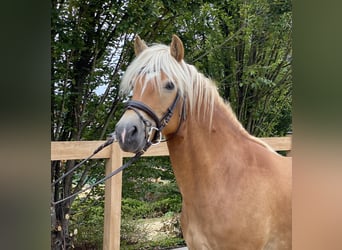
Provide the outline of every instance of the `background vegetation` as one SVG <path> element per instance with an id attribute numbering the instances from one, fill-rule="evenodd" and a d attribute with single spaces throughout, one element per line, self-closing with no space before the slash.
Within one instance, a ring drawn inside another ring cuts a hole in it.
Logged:
<path id="1" fill-rule="evenodd" d="M 132 41 L 137 34 L 148 43 L 170 43 L 171 35 L 176 34 L 182 39 L 185 49 L 185 60 L 216 81 L 220 92 L 224 99 L 230 102 L 239 119 L 251 134 L 258 136 L 270 136 L 283 135 L 291 130 L 292 71 L 291 22 L 292 9 L 290 0 L 233 0 L 217 1 L 125 0 L 121 1 L 51 0 L 51 140 L 57 141 L 105 139 L 107 135 L 113 131 L 122 111 L 124 97 L 119 95 L 119 85 L 121 77 L 134 57 Z M 123 176 L 122 233 L 122 244 L 128 250 L 132 244 L 134 249 L 153 247 L 157 244 L 166 246 L 181 244 L 181 233 L 175 234 L 175 238 L 153 243 L 146 240 L 148 246 L 144 246 L 136 239 L 142 239 L 143 229 L 139 238 L 131 232 L 139 232 L 138 219 L 160 217 L 176 217 L 180 210 L 180 197 L 168 159 L 162 157 L 143 159 L 125 171 Z M 101 248 L 103 220 L 103 188 L 99 186 L 83 197 L 65 202 L 51 208 L 51 249 L 59 249 L 77 246 Z M 69 195 L 102 176 L 104 172 L 104 161 L 91 161 L 84 167 L 53 187 L 51 194 L 52 199 L 58 200 Z M 51 165 L 51 182 L 75 165 L 76 161 L 54 161 Z"/>

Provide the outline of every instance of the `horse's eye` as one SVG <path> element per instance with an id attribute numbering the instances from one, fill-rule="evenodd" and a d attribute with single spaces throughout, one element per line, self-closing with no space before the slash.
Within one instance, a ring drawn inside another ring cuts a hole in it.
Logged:
<path id="1" fill-rule="evenodd" d="M 165 86 L 166 89 L 169 90 L 173 90 L 174 88 L 175 87 L 173 82 L 170 81 L 168 82 L 167 83 Z"/>

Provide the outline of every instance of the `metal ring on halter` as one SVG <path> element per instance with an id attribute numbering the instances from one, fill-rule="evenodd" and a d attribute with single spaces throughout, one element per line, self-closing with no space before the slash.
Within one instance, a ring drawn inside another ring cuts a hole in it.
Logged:
<path id="1" fill-rule="evenodd" d="M 148 134 L 147 142 L 150 143 L 151 143 L 152 146 L 157 145 L 162 141 L 162 134 L 158 128 L 156 127 L 151 126 L 149 131 Z M 156 134 L 157 132 L 159 135 L 159 140 L 157 137 L 157 142 L 153 141 L 152 140 L 157 136 L 153 135 L 153 131 L 154 129 Z"/>

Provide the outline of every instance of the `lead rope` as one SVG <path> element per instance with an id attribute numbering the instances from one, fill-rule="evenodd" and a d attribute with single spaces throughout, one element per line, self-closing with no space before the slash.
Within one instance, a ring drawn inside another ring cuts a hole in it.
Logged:
<path id="1" fill-rule="evenodd" d="M 100 151 L 111 144 L 115 141 L 115 137 L 111 137 L 103 144 L 98 147 L 90 156 L 83 160 L 61 176 L 50 185 L 53 186 L 63 179 L 64 178 L 75 170 L 82 165 Z"/>
<path id="2" fill-rule="evenodd" d="M 75 193 L 55 202 L 53 200 L 51 203 L 52 205 L 56 205 L 72 198 L 86 191 L 91 189 L 95 186 L 103 182 L 104 182 L 113 176 L 119 173 L 139 159 L 151 145 L 150 143 L 147 143 L 144 148 L 144 149 L 138 152 L 124 164 L 120 167 L 115 170 L 108 175 L 98 181 L 87 187 L 82 189 Z M 66 176 L 82 165 L 85 162 L 95 155 L 97 153 L 115 141 L 115 136 L 110 137 L 105 143 L 101 145 L 87 158 L 83 160 L 78 164 L 60 177 L 52 183 L 52 186 L 59 182 L 61 180 Z"/>
<path id="3" fill-rule="evenodd" d="M 141 155 L 145 153 L 143 151 L 139 151 L 141 152 L 135 153 L 137 154 L 133 157 L 129 159 L 129 161 L 124 164 L 120 167 L 115 170 L 108 175 L 96 182 L 88 187 L 84 188 L 77 192 L 65 198 L 52 203 L 52 205 L 56 205 L 67 200 L 72 198 L 78 195 L 79 194 L 84 192 L 103 182 L 122 171 L 133 163 L 140 158 Z"/>

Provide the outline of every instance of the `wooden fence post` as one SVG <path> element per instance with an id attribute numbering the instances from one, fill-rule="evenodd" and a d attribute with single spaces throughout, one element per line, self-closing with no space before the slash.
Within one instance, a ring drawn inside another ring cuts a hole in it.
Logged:
<path id="1" fill-rule="evenodd" d="M 104 221 L 103 250 L 120 250 L 120 237 L 121 215 L 121 206 L 122 184 L 122 171 L 120 173 L 107 180 L 105 183 L 105 198 Z M 106 175 L 110 174 L 113 171 L 122 165 L 123 161 L 122 152 L 119 147 L 117 143 L 113 143 L 111 149 L 111 153 L 110 157 L 107 161 L 106 166 Z"/>

